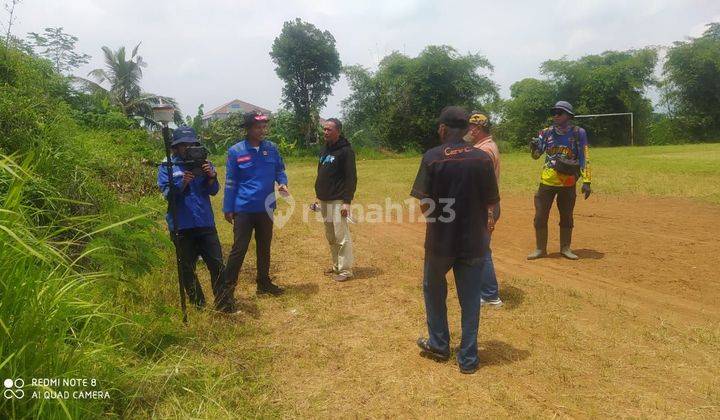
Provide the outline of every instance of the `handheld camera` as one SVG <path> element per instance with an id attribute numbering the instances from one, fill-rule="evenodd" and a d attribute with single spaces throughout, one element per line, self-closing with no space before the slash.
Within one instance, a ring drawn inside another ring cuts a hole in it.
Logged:
<path id="1" fill-rule="evenodd" d="M 207 162 L 208 155 L 208 151 L 203 145 L 193 145 L 195 146 L 190 146 L 185 149 L 185 153 L 183 157 L 182 164 L 197 177 L 203 175 L 202 165 Z"/>

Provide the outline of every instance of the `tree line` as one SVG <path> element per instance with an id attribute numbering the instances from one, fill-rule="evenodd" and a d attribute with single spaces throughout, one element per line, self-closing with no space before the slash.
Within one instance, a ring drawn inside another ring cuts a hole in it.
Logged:
<path id="1" fill-rule="evenodd" d="M 521 147 L 543 126 L 549 123 L 548 108 L 559 99 L 570 100 L 578 114 L 633 113 L 635 144 L 661 144 L 712 141 L 720 139 L 720 23 L 711 23 L 700 37 L 678 41 L 667 47 L 650 47 L 588 55 L 575 59 L 565 57 L 547 60 L 540 65 L 541 78 L 527 78 L 511 84 L 509 99 L 500 98 L 498 85 L 492 80 L 493 63 L 479 53 L 462 54 L 450 46 L 428 46 L 414 58 L 395 51 L 382 59 L 375 71 L 356 65 L 342 66 L 333 34 L 300 19 L 285 22 L 269 53 L 276 66 L 276 74 L 284 83 L 281 107 L 271 125 L 271 136 L 286 150 L 306 150 L 322 137 L 318 122 L 334 83 L 344 74 L 352 92 L 341 103 L 346 136 L 357 145 L 401 151 L 426 149 L 436 141 L 434 119 L 445 105 L 454 104 L 489 113 L 496 138 L 510 146 Z M 161 100 L 177 105 L 173 98 L 145 92 L 139 87 L 143 69 L 147 64 L 139 54 L 140 43 L 128 54 L 123 46 L 115 50 L 103 46 L 106 68 L 93 70 L 86 78 L 72 77 L 79 90 L 93 99 L 77 106 L 92 115 L 125 116 L 138 125 L 152 128 L 151 107 Z M 74 52 L 77 38 L 63 32 L 62 28 L 46 28 L 43 33 L 29 33 L 27 40 L 13 38 L 18 48 L 48 59 L 59 73 L 68 73 L 89 60 L 90 56 Z M 230 118 L 202 126 L 203 105 L 195 116 L 183 118 L 178 109 L 175 123 L 191 125 L 219 152 L 238 137 L 240 119 Z M 629 117 L 584 119 L 582 123 L 595 145 L 627 145 L 631 136 Z M 660 93 L 657 110 L 647 95 L 652 88 Z M 660 75 L 656 74 L 660 51 L 666 52 Z"/>
<path id="2" fill-rule="evenodd" d="M 547 60 L 540 65 L 541 78 L 528 78 L 512 83 L 509 98 L 503 100 L 492 77 L 493 66 L 487 58 L 477 53 L 461 54 L 449 45 L 428 46 L 414 58 L 395 51 L 381 60 L 376 70 L 372 71 L 359 65 L 341 66 L 334 39 L 328 31 L 322 31 L 311 24 L 297 19 L 285 23 L 270 52 L 278 76 L 286 83 L 283 92 L 284 113 L 275 130 L 281 140 L 290 140 L 293 146 L 304 147 L 318 139 L 317 121 L 319 111 L 324 106 L 332 86 L 342 73 L 347 79 L 352 93 L 341 102 L 346 135 L 359 146 L 388 148 L 396 151 L 425 149 L 436 143 L 435 118 L 444 106 L 454 104 L 489 113 L 497 139 L 511 146 L 521 147 L 545 125 L 549 124 L 548 109 L 559 99 L 571 101 L 578 114 L 633 113 L 634 144 L 665 144 L 720 140 L 720 23 L 710 23 L 700 37 L 678 41 L 667 47 L 648 47 L 623 51 L 608 51 L 572 59 L 565 57 Z M 591 118 L 581 121 L 594 144 L 612 146 L 629 144 L 631 126 L 628 116 L 610 118 Z M 660 93 L 657 110 L 647 95 L 652 88 Z M 660 74 L 656 72 L 661 51 L 666 53 Z"/>

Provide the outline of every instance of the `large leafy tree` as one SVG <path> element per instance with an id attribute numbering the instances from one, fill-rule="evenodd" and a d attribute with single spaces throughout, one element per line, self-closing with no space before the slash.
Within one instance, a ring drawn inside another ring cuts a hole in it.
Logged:
<path id="1" fill-rule="evenodd" d="M 184 123 L 176 101 L 172 98 L 145 92 L 141 89 L 140 82 L 142 78 L 142 69 L 148 65 L 138 54 L 139 43 L 132 51 L 128 58 L 124 47 L 120 47 L 116 52 L 105 46 L 102 47 L 105 61 L 105 68 L 94 69 L 88 74 L 94 81 L 86 79 L 78 79 L 84 86 L 95 93 L 106 96 L 114 105 L 118 106 L 124 115 L 137 119 L 146 126 L 153 127 L 157 124 L 152 118 L 152 106 L 161 102 L 170 103 L 176 108 L 175 123 L 179 125 Z M 109 88 L 103 86 L 109 84 Z"/>
<path id="2" fill-rule="evenodd" d="M 644 95 L 647 88 L 658 84 L 653 74 L 657 63 L 657 52 L 654 48 L 623 51 L 607 51 L 598 55 L 588 55 L 576 60 L 563 59 L 546 61 L 541 66 L 541 73 L 547 76 L 557 87 L 557 99 L 571 101 L 577 114 L 588 114 L 633 112 L 637 134 L 635 138 L 641 143 L 645 140 L 646 127 L 652 117 L 652 104 Z M 611 145 L 626 145 L 630 136 L 630 124 L 627 118 L 599 118 L 584 120 L 582 124 L 590 133 L 595 143 Z"/>
<path id="3" fill-rule="evenodd" d="M 76 52 L 74 47 L 79 38 L 64 32 L 62 27 L 54 28 L 50 27 L 44 29 L 42 35 L 34 32 L 27 33 L 30 39 L 34 50 L 37 54 L 50 60 L 58 73 L 67 73 L 90 61 L 91 55 Z"/>
<path id="4" fill-rule="evenodd" d="M 291 109 L 298 120 L 303 143 L 307 144 L 316 140 L 318 113 L 325 104 L 334 83 L 339 80 L 341 64 L 334 37 L 329 31 L 321 31 L 312 24 L 298 19 L 285 22 L 279 37 L 274 40 L 270 55 L 276 66 L 276 73 L 285 83 L 283 90 L 283 103 Z"/>
<path id="5" fill-rule="evenodd" d="M 668 106 L 672 118 L 680 124 L 684 129 L 689 131 L 690 137 L 703 140 L 716 139 L 720 134 L 720 23 L 710 23 L 701 37 L 675 43 L 669 50 L 663 67 L 664 81 L 664 99 Z"/>
<path id="6" fill-rule="evenodd" d="M 510 89 L 511 98 L 503 103 L 501 107 L 503 117 L 502 121 L 495 130 L 499 138 L 510 141 L 515 146 L 525 145 L 530 138 L 535 136 L 543 125 L 548 123 L 549 110 L 557 100 L 557 87 L 555 83 L 545 80 L 540 80 L 532 78 L 527 78 L 514 83 Z"/>
<path id="7" fill-rule="evenodd" d="M 348 67 L 344 70 L 353 93 L 343 103 L 344 117 L 347 123 L 347 131 L 357 143 L 380 145 L 397 150 L 423 148 L 428 148 L 436 144 L 437 136 L 435 123 L 442 108 L 449 105 L 458 105 L 481 110 L 498 99 L 497 85 L 484 72 L 491 72 L 492 66 L 486 58 L 477 54 L 461 55 L 450 46 L 428 46 L 416 57 L 412 58 L 397 52 L 388 55 L 381 61 L 377 72 L 371 72 L 359 66 Z"/>

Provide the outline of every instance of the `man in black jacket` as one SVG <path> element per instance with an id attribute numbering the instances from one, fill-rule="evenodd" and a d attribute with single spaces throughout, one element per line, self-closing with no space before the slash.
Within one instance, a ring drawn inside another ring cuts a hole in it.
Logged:
<path id="1" fill-rule="evenodd" d="M 352 265 L 353 261 L 352 244 L 348 223 L 350 205 L 355 193 L 357 181 L 355 158 L 354 152 L 349 142 L 341 133 L 342 125 L 338 119 L 332 118 L 325 122 L 323 128 L 326 144 L 321 153 L 318 165 L 318 173 L 315 185 L 316 196 L 320 201 L 320 208 L 324 222 L 326 236 L 330 246 L 333 264 L 332 268 L 327 270 L 326 274 L 333 275 L 334 281 L 345 281 L 352 276 Z"/>

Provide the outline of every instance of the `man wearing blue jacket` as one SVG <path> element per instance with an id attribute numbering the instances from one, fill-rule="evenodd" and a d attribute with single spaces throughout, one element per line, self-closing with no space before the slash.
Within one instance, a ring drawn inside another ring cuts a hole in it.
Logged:
<path id="1" fill-rule="evenodd" d="M 283 293 L 283 289 L 272 283 L 269 275 L 271 242 L 273 230 L 273 222 L 272 215 L 275 208 L 275 182 L 279 185 L 278 191 L 283 195 L 289 194 L 287 187 L 288 181 L 283 160 L 275 144 L 264 138 L 267 129 L 268 117 L 256 112 L 251 112 L 244 115 L 243 127 L 247 130 L 247 138 L 232 146 L 228 151 L 225 192 L 223 207 L 225 219 L 233 225 L 234 243 L 228 258 L 226 273 L 226 282 L 231 300 L 253 231 L 255 232 L 257 263 L 257 295 L 270 294 L 276 296 Z"/>
<path id="2" fill-rule="evenodd" d="M 221 247 L 216 228 L 210 198 L 218 193 L 219 186 L 215 169 L 211 162 L 207 161 L 202 165 L 202 173 L 198 176 L 189 170 L 184 162 L 187 147 L 199 144 L 195 131 L 189 127 L 181 127 L 173 131 L 172 150 L 173 174 L 172 181 L 175 186 L 175 205 L 177 217 L 177 241 L 181 257 L 180 278 L 190 302 L 199 308 L 205 306 L 205 296 L 195 274 L 195 268 L 198 255 L 202 256 L 211 274 L 211 282 L 217 310 L 228 310 L 223 302 L 224 292 L 224 267 Z M 166 167 L 161 165 L 158 172 L 157 183 L 166 199 L 170 199 L 170 184 Z M 176 222 L 168 211 L 166 219 L 171 233 Z"/>

